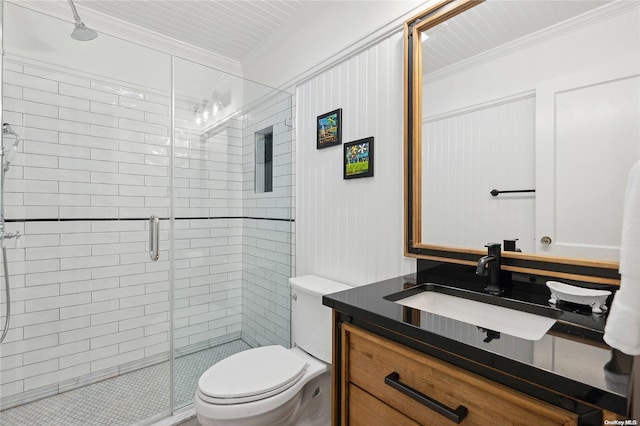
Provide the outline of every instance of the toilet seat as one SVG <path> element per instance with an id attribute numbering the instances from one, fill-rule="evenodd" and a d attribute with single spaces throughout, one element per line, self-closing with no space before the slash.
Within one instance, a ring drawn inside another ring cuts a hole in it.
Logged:
<path id="1" fill-rule="evenodd" d="M 330 365 L 323 362 L 306 353 L 302 349 L 295 347 L 285 351 L 301 360 L 305 366 L 302 377 L 295 381 L 290 382 L 291 386 L 276 393 L 269 397 L 265 397 L 251 402 L 222 404 L 214 401 L 217 399 L 206 396 L 202 391 L 199 383 L 194 400 L 196 411 L 203 419 L 215 419 L 215 422 L 202 424 L 215 424 L 220 421 L 229 422 L 237 421 L 239 425 L 246 425 L 246 419 L 253 418 L 261 418 L 261 424 L 279 424 L 277 419 L 283 412 L 287 413 L 297 410 L 301 395 L 300 390 L 315 378 L 330 371 Z M 259 362 L 265 368 L 269 368 L 266 363 L 258 361 L 251 354 L 251 363 L 255 364 Z M 274 421 L 265 423 L 265 419 L 270 418 L 270 413 L 275 414 Z M 288 362 L 295 362 L 287 357 Z"/>
<path id="2" fill-rule="evenodd" d="M 264 399 L 282 392 L 294 385 L 302 378 L 308 365 L 302 358 L 281 346 L 274 345 L 255 348 L 235 354 L 219 362 L 207 370 L 199 379 L 198 386 L 200 397 L 208 403 L 221 405 L 245 403 Z"/>

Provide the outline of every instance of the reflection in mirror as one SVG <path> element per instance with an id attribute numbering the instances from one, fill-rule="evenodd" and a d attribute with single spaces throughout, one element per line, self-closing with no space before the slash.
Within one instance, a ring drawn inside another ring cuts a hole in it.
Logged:
<path id="1" fill-rule="evenodd" d="M 517 239 L 517 246 L 526 254 L 617 262 L 620 240 L 624 189 L 628 171 L 640 155 L 640 3 L 627 1 L 493 1 L 489 0 L 422 32 L 422 112 L 420 117 L 421 154 L 413 179 L 419 179 L 421 201 L 414 208 L 422 211 L 414 216 L 414 247 L 448 247 L 452 250 L 481 249 L 487 242 Z M 490 194 L 493 189 L 500 191 L 525 190 L 530 192 Z"/>

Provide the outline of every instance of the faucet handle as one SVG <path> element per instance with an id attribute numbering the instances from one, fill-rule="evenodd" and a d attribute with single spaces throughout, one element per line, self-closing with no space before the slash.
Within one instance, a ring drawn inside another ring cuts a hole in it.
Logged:
<path id="1" fill-rule="evenodd" d="M 501 244 L 499 243 L 488 243 L 484 246 L 488 248 L 488 254 L 491 255 L 495 256 L 499 258 L 501 253 Z"/>
<path id="2" fill-rule="evenodd" d="M 517 248 L 517 244 L 518 238 L 513 238 L 515 239 L 507 239 L 503 240 L 504 246 L 504 251 L 517 252 L 523 251 L 519 248 Z"/>

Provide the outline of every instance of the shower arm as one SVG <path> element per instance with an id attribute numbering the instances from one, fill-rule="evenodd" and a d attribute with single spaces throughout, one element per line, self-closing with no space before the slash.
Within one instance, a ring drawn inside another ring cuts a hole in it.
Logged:
<path id="1" fill-rule="evenodd" d="M 80 41 L 89 41 L 94 39 L 98 36 L 97 32 L 91 29 L 86 27 L 82 21 L 79 15 L 76 7 L 73 0 L 67 0 L 73 14 L 75 22 L 75 29 L 72 31 L 71 36 L 74 39 Z"/>
<path id="2" fill-rule="evenodd" d="M 72 0 L 67 0 L 69 4 L 73 14 L 76 25 L 79 25 L 84 26 L 84 25 L 78 13 L 74 3 Z"/>

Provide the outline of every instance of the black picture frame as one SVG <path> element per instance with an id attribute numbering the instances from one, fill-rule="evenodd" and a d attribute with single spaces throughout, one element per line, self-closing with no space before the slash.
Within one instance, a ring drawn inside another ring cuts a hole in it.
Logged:
<path id="1" fill-rule="evenodd" d="M 343 160 L 343 179 L 351 179 L 369 177 L 374 177 L 374 136 L 365 138 L 350 142 L 344 143 Z"/>
<path id="2" fill-rule="evenodd" d="M 325 148 L 342 144 L 342 109 L 340 108 L 321 115 L 317 117 L 317 149 Z"/>

